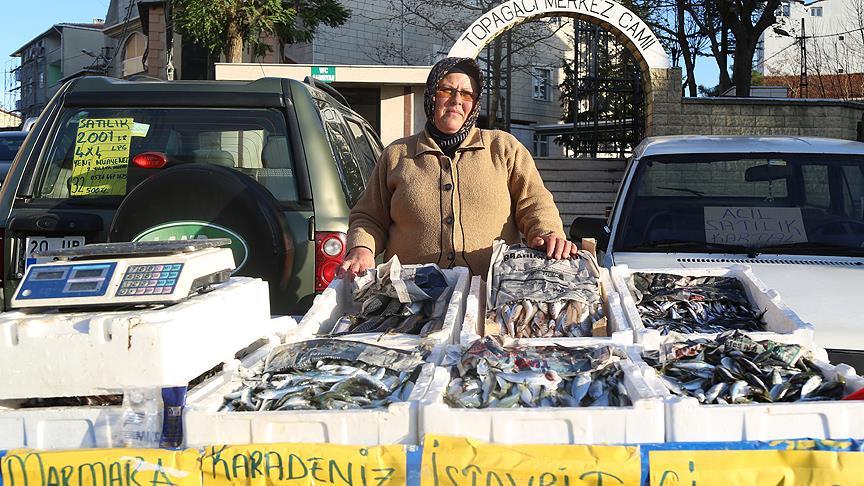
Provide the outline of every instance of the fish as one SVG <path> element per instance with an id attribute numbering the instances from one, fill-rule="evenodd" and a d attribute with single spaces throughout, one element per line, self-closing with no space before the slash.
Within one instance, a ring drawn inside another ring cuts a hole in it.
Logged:
<path id="1" fill-rule="evenodd" d="M 686 333 L 717 333 L 731 330 L 754 331 L 765 330 L 766 324 L 763 318 L 764 312 L 760 312 L 753 308 L 740 281 L 732 277 L 684 276 L 660 273 L 637 273 L 632 274 L 629 284 L 631 294 L 636 302 L 636 306 L 645 327 L 659 330 L 663 336 L 671 332 Z"/>
<path id="2" fill-rule="evenodd" d="M 264 367 L 256 372 L 245 369 L 238 370 L 236 378 L 240 385 L 224 396 L 220 410 L 227 412 L 239 411 L 334 410 L 348 409 L 381 408 L 393 403 L 407 401 L 413 390 L 423 364 L 422 358 L 406 351 L 393 350 L 365 343 L 327 339 L 317 339 L 274 347 L 266 359 Z"/>
<path id="3" fill-rule="evenodd" d="M 608 345 L 579 347 L 502 345 L 489 336 L 474 342 L 462 355 L 451 369 L 451 380 L 445 391 L 445 403 L 455 408 L 566 407 L 607 406 L 628 406 L 631 402 L 623 385 L 624 375 L 620 362 L 629 359 L 623 351 Z M 466 402 L 466 394 L 470 386 L 471 392 Z"/>
<path id="4" fill-rule="evenodd" d="M 701 403 L 724 405 L 754 402 L 761 403 L 827 400 L 837 400 L 842 398 L 845 388 L 843 378 L 829 379 L 813 364 L 811 354 L 799 346 L 779 343 L 769 340 L 756 341 L 739 331 L 735 330 L 722 333 L 713 339 L 699 338 L 664 345 L 659 353 L 643 353 L 643 359 L 656 370 L 660 380 L 673 395 L 697 398 Z M 713 372 L 707 375 L 702 372 L 714 366 Z"/>

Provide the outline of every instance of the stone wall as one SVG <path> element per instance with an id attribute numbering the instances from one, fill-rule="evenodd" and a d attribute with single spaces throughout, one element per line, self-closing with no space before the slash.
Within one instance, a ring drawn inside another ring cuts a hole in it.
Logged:
<path id="1" fill-rule="evenodd" d="M 674 68 L 667 70 L 657 69 L 651 70 L 651 94 L 648 98 L 646 132 L 648 136 L 691 134 L 714 135 L 784 135 L 817 136 L 864 141 L 864 102 L 852 102 L 839 100 L 806 99 L 736 98 L 726 97 L 704 98 L 681 98 L 681 69 Z"/>

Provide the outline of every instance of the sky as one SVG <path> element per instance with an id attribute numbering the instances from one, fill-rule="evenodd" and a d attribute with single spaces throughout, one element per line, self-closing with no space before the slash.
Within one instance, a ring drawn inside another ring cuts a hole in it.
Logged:
<path id="1" fill-rule="evenodd" d="M 0 35 L 0 59 L 2 59 L 2 82 L 0 86 L 4 91 L 0 95 L 0 106 L 10 110 L 5 90 L 6 84 L 5 76 L 11 60 L 10 54 L 55 24 L 64 22 L 77 23 L 87 23 L 96 18 L 105 19 L 110 0 L 0 0 L 0 11 L 2 11 L 3 26 Z M 718 69 L 713 60 L 701 58 L 697 61 L 697 69 L 696 73 L 697 83 L 710 87 L 717 85 Z"/>
<path id="2" fill-rule="evenodd" d="M 0 0 L 0 17 L 3 21 L 0 33 L 0 59 L 2 59 L 2 87 L 4 91 L 0 97 L 0 103 L 6 110 L 13 107 L 7 106 L 6 85 L 6 72 L 12 59 L 10 54 L 55 24 L 64 22 L 75 23 L 88 23 L 97 18 L 104 19 L 108 10 L 110 0 Z"/>

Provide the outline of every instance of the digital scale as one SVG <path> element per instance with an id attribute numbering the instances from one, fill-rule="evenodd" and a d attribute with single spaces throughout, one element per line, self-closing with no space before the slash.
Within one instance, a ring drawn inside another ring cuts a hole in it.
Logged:
<path id="1" fill-rule="evenodd" d="M 55 261 L 30 265 L 11 300 L 11 308 L 54 307 L 120 306 L 134 304 L 157 304 L 176 303 L 215 284 L 226 282 L 235 266 L 231 249 L 221 247 L 230 244 L 230 240 L 225 238 L 201 240 L 161 241 L 91 244 L 69 249 L 47 251 L 35 254 L 39 257 L 53 257 Z"/>

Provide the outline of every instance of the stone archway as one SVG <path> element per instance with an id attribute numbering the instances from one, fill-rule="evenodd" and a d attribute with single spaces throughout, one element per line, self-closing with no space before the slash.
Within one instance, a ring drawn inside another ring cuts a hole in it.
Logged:
<path id="1" fill-rule="evenodd" d="M 509 0 L 480 15 L 461 35 L 447 54 L 451 57 L 468 57 L 477 58 L 482 49 L 500 35 L 526 21 L 533 18 L 561 16 L 572 17 L 595 24 L 606 30 L 631 52 L 642 71 L 643 86 L 646 97 L 646 136 L 654 133 L 654 106 L 659 97 L 664 98 L 666 92 L 677 88 L 669 86 L 670 64 L 667 53 L 652 31 L 640 17 L 620 3 L 610 0 Z"/>

